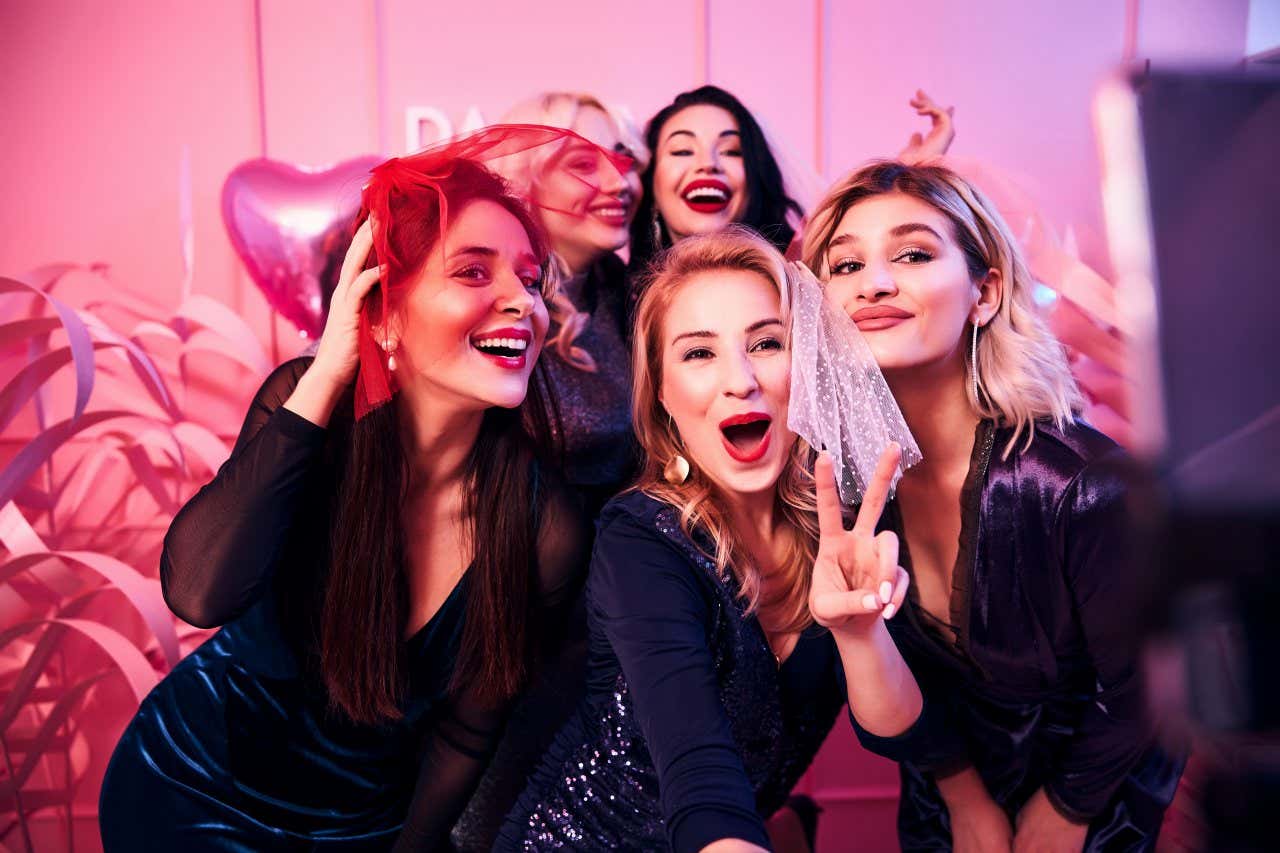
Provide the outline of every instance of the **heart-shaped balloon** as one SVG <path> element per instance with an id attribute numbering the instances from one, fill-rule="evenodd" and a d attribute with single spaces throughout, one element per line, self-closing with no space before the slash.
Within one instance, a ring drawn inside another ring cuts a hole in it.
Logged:
<path id="1" fill-rule="evenodd" d="M 252 278 L 273 308 L 295 325 L 305 336 L 318 337 L 323 327 L 328 298 L 336 284 L 360 202 L 361 189 L 371 170 L 382 158 L 365 155 L 327 168 L 308 168 L 263 158 L 242 162 L 228 175 L 222 190 L 222 216 L 233 246 Z"/>

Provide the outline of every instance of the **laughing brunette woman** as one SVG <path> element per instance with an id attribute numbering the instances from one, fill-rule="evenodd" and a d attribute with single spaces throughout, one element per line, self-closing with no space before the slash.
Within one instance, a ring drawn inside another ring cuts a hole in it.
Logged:
<path id="1" fill-rule="evenodd" d="M 287 362 L 258 391 L 229 460 L 176 517 L 166 537 L 161 570 L 166 599 L 177 614 L 195 625 L 223 628 L 183 662 L 147 697 L 116 749 L 102 789 L 101 822 L 105 850 L 249 851 L 438 849 L 469 795 L 501 730 L 503 710 L 528 679 L 581 575 L 580 527 L 536 459 L 537 363 L 547 330 L 548 251 L 540 230 L 506 184 L 483 164 L 490 157 L 561 138 L 555 131 L 491 128 L 469 138 L 376 167 L 363 194 L 367 219 L 354 237 L 315 358 Z"/>

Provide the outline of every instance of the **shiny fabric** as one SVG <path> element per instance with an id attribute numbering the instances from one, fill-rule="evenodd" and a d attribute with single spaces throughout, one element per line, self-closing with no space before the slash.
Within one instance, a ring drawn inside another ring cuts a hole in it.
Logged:
<path id="1" fill-rule="evenodd" d="M 950 820 L 933 778 L 972 764 L 995 799 L 1013 817 L 1032 794 L 1042 786 L 1059 812 L 1090 827 L 1086 850 L 1151 850 L 1165 809 L 1175 793 L 1185 756 L 1171 755 L 1155 743 L 1145 712 L 1131 614 L 1141 592 L 1125 558 L 1123 454 L 1108 438 L 1080 423 L 1063 430 L 1039 423 L 1031 448 L 1023 451 L 1024 438 L 1006 460 L 1001 455 L 1013 431 L 984 422 L 978 426 L 970 470 L 961 495 L 962 524 L 948 623 L 942 625 L 920 606 L 914 587 L 902 614 L 888 626 L 929 701 L 948 705 L 950 726 L 922 729 L 922 738 L 879 739 L 859 730 L 864 746 L 901 762 L 900 837 L 904 851 L 950 848 Z M 891 502 L 882 522 L 901 536 L 903 567 L 912 570 L 900 513 Z"/>
<path id="2" fill-rule="evenodd" d="M 416 782 L 421 734 L 444 704 L 451 669 L 438 663 L 454 659 L 465 607 L 460 583 L 434 618 L 408 644 L 407 651 L 413 671 L 404 719 L 380 729 L 349 724 L 329 716 L 320 688 L 301 676 L 281 632 L 274 600 L 265 599 L 189 655 L 146 699 L 117 746 L 103 783 L 101 810 L 105 851 L 354 851 L 390 849 L 400 829 Z"/>
<path id="3" fill-rule="evenodd" d="M 583 279 L 566 282 L 563 286 L 576 307 L 591 317 L 575 344 L 592 356 L 596 365 L 596 372 L 583 371 L 564 361 L 555 350 L 546 350 L 543 363 L 558 406 L 558 417 L 550 420 L 562 430 L 566 480 L 583 494 L 593 517 L 608 499 L 625 486 L 635 471 L 638 451 L 631 419 L 631 374 L 629 336 L 624 326 L 625 264 L 610 252 L 594 263 Z"/>
<path id="4" fill-rule="evenodd" d="M 560 732 L 504 826 L 494 850 L 697 850 L 719 838 L 740 838 L 768 846 L 762 819 L 780 807 L 828 734 L 845 698 L 834 641 L 821 629 L 808 630 L 780 669 L 756 618 L 745 614 L 733 580 L 719 578 L 713 564 L 680 529 L 676 510 L 637 492 L 612 500 L 601 516 L 588 587 L 590 642 L 588 694 L 575 716 Z"/>

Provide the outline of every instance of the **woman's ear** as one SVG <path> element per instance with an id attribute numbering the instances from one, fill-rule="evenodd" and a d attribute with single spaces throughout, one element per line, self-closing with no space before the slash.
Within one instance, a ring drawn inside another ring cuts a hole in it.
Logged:
<path id="1" fill-rule="evenodd" d="M 971 315 L 970 320 L 980 326 L 986 326 L 999 310 L 1002 300 L 1004 283 L 1002 275 L 998 269 L 991 268 L 977 285 L 978 289 L 978 297 Z"/>

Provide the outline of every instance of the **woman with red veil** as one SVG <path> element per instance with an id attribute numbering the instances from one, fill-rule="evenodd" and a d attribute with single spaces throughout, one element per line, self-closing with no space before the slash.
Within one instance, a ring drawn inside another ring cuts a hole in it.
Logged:
<path id="1" fill-rule="evenodd" d="M 557 480 L 540 461 L 546 417 L 538 359 L 548 330 L 547 302 L 555 288 L 546 240 L 522 202 L 489 167 L 495 160 L 564 140 L 567 131 L 528 126 L 500 126 L 376 167 L 364 191 L 362 224 L 353 239 L 317 353 L 278 367 L 255 396 L 230 459 L 176 517 L 166 537 L 161 569 L 166 601 L 187 622 L 222 629 L 183 662 L 147 697 L 116 749 L 103 784 L 100 815 L 105 850 L 300 850 L 431 849 L 442 844 L 488 762 L 508 706 L 557 643 L 564 610 L 575 597 L 584 563 L 584 526 Z"/>

